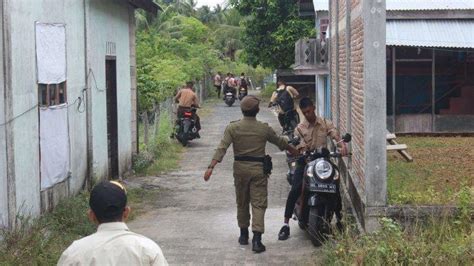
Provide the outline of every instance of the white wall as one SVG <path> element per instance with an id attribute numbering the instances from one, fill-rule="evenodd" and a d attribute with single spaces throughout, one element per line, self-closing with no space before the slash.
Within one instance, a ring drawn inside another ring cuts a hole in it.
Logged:
<path id="1" fill-rule="evenodd" d="M 73 103 L 80 94 L 85 85 L 84 49 L 83 6 L 82 1 L 70 0 L 21 0 L 10 2 L 11 21 L 12 59 L 13 114 L 18 114 L 30 108 L 38 103 L 36 67 L 35 34 L 35 22 L 52 23 L 66 23 L 66 37 L 68 102 Z M 16 197 L 17 209 L 33 215 L 39 214 L 40 210 L 39 138 L 38 127 L 38 110 L 35 109 L 15 121 L 14 126 L 14 146 Z M 71 154 L 71 170 L 72 174 L 71 189 L 78 191 L 82 185 L 86 170 L 86 142 L 85 113 L 79 113 L 73 105 L 68 112 L 70 126 Z"/>
<path id="2" fill-rule="evenodd" d="M 105 89 L 105 76 L 106 42 L 114 42 L 116 46 L 117 89 L 118 129 L 119 141 L 118 139 L 120 174 L 121 174 L 130 167 L 132 150 L 131 141 L 131 118 L 130 65 L 128 1 L 105 0 L 99 1 L 89 0 L 88 19 L 88 28 L 89 66 L 92 70 L 96 78 L 99 90 L 92 88 L 93 144 L 93 160 L 94 176 L 99 178 L 107 175 L 108 169 L 107 136 L 106 96 Z"/>
<path id="3" fill-rule="evenodd" d="M 67 95 L 70 106 L 68 112 L 72 176 L 69 183 L 71 192 L 76 193 L 82 188 L 87 174 L 87 119 L 84 104 L 78 111 L 76 99 L 83 96 L 82 91 L 86 86 L 86 77 L 87 69 L 92 69 L 97 85 L 90 76 L 90 80 L 92 100 L 93 174 L 95 178 L 106 178 L 108 165 L 107 142 L 106 101 L 105 86 L 105 66 L 106 42 L 116 43 L 119 151 L 120 173 L 131 168 L 131 136 L 130 53 L 129 44 L 129 6 L 126 0 L 17 0 L 9 2 L 8 12 L 11 16 L 12 98 L 13 115 L 17 115 L 38 104 L 35 43 L 35 22 L 66 24 L 67 84 Z M 12 124 L 14 143 L 15 174 L 13 178 L 16 188 L 16 208 L 25 214 L 38 215 L 40 211 L 40 174 L 38 109 L 36 108 L 19 118 Z M 6 191 L 5 129 L 0 127 L 0 214 L 7 210 Z M 3 97 L 0 97 L 0 123 L 4 115 Z M 87 39 L 86 37 L 84 3 L 87 8 Z M 88 66 L 86 64 L 86 38 L 87 48 Z M 1 92 L 3 96 L 3 87 L 0 87 Z"/>
<path id="4" fill-rule="evenodd" d="M 6 149 L 6 144 L 5 127 L 0 125 L 0 227 L 7 224 L 8 220 L 8 195 L 7 190 Z M 3 1 L 0 1 L 0 57 L 3 61 L 0 61 L 0 124 L 4 124 L 5 120 L 4 91 L 4 75 L 3 62 L 4 58 L 3 53 L 3 11 Z"/>

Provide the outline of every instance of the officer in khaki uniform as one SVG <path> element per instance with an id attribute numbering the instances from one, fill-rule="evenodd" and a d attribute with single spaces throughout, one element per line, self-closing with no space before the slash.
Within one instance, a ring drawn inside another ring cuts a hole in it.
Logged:
<path id="1" fill-rule="evenodd" d="M 265 145 L 269 142 L 279 147 L 280 150 L 287 150 L 294 154 L 298 153 L 295 147 L 289 145 L 286 139 L 278 136 L 268 124 L 257 121 L 256 116 L 259 111 L 259 104 L 260 100 L 254 96 L 250 95 L 243 98 L 241 105 L 241 109 L 244 116 L 242 120 L 232 122 L 227 126 L 222 139 L 204 176 L 204 180 L 208 181 L 216 164 L 222 160 L 229 146 L 233 144 L 235 158 L 234 165 L 234 181 L 236 193 L 237 211 L 237 218 L 241 233 L 239 239 L 240 245 L 247 245 L 249 236 L 248 228 L 250 224 L 250 217 L 249 204 L 252 204 L 252 229 L 253 233 L 252 250 L 258 253 L 265 251 L 265 247 L 261 241 L 261 236 L 264 232 L 264 217 L 267 206 L 267 195 L 268 173 L 264 173 Z"/>

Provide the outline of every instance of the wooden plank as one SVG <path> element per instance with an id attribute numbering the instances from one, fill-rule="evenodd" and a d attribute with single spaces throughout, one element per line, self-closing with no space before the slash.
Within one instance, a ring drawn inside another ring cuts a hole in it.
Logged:
<path id="1" fill-rule="evenodd" d="M 413 157 L 410 155 L 409 154 L 406 150 L 397 150 L 397 152 L 399 152 L 402 156 L 403 157 L 409 162 L 412 162 L 413 161 Z M 389 143 L 393 145 L 399 145 L 396 141 L 395 139 L 390 139 L 392 140 L 388 140 Z M 404 143 L 403 145 L 405 145 Z"/>
<path id="2" fill-rule="evenodd" d="M 398 144 L 394 145 L 387 145 L 387 151 L 396 150 L 405 150 L 407 149 L 407 145 L 405 144 Z"/>

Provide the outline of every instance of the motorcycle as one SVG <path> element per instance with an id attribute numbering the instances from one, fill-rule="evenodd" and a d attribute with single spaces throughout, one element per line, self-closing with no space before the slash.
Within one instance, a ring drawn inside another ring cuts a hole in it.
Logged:
<path id="1" fill-rule="evenodd" d="M 235 96 L 234 95 L 232 92 L 227 92 L 225 95 L 224 100 L 226 104 L 230 107 L 234 104 L 235 100 Z"/>
<path id="2" fill-rule="evenodd" d="M 239 90 L 239 95 L 238 97 L 240 102 L 246 95 L 247 97 L 248 93 L 248 92 L 246 88 L 242 87 Z"/>
<path id="3" fill-rule="evenodd" d="M 191 140 L 195 139 L 198 135 L 198 131 L 196 127 L 196 122 L 194 118 L 196 113 L 197 109 L 193 107 L 188 111 L 184 112 L 182 117 L 178 118 L 178 124 L 176 125 L 175 134 L 176 139 L 184 146 L 187 146 L 188 142 Z"/>
<path id="4" fill-rule="evenodd" d="M 338 168 L 331 158 L 340 158 L 341 154 L 336 151 L 331 152 L 327 148 L 305 153 L 300 159 L 308 162 L 304 171 L 304 177 L 302 187 L 303 192 L 294 209 L 295 218 L 298 218 L 298 223 L 300 228 L 307 231 L 314 246 L 321 246 L 331 232 L 331 222 L 334 215 L 337 217 L 336 226 L 338 230 L 342 231 L 343 227 L 342 222 L 342 201 L 340 193 L 340 173 Z M 351 134 L 347 134 L 340 140 L 346 142 L 351 142 Z"/>
<path id="5" fill-rule="evenodd" d="M 298 157 L 292 156 L 287 150 L 286 152 L 288 168 L 288 169 L 286 177 L 289 184 L 290 185 L 292 185 L 293 179 L 296 169 L 297 165 Z M 294 131 L 292 130 L 290 131 L 284 131 L 283 134 L 287 136 L 288 140 L 288 143 L 294 146 L 295 146 L 299 145 L 300 141 L 299 137 L 294 135 Z"/>

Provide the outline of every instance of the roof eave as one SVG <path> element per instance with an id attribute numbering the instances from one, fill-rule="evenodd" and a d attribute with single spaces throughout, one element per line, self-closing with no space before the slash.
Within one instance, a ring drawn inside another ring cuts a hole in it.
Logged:
<path id="1" fill-rule="evenodd" d="M 156 15 L 160 9 L 161 11 L 162 9 L 162 8 L 151 0 L 129 0 L 129 3 L 133 6 L 144 10 L 149 13 L 153 15 Z"/>

